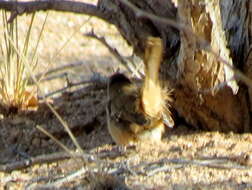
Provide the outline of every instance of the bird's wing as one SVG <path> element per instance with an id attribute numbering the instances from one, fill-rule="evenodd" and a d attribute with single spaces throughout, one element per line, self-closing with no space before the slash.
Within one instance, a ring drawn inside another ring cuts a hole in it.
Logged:
<path id="1" fill-rule="evenodd" d="M 150 121 L 148 119 L 145 114 L 141 111 L 140 106 L 141 101 L 140 96 L 139 89 L 132 87 L 130 90 L 120 94 L 120 92 L 116 98 L 115 97 L 112 104 L 111 102 L 111 114 L 115 119 L 125 121 L 134 123 L 140 125 L 148 125 Z"/>
<path id="2" fill-rule="evenodd" d="M 141 100 L 138 93 L 134 94 L 132 94 L 128 96 L 128 102 L 125 102 L 124 106 L 125 110 L 123 117 L 127 120 L 137 124 L 140 125 L 148 125 L 150 123 L 149 119 L 146 114 L 141 111 L 140 106 Z"/>

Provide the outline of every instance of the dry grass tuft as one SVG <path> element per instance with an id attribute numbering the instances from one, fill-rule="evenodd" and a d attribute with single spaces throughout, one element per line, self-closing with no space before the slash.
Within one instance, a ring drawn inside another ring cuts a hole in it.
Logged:
<path id="1" fill-rule="evenodd" d="M 30 77 L 30 73 L 26 68 L 28 67 L 24 64 L 30 64 L 27 66 L 33 70 L 37 67 L 38 60 L 36 52 L 39 44 L 46 20 L 46 18 L 42 26 L 39 37 L 35 43 L 35 47 L 33 48 L 30 47 L 31 42 L 34 43 L 33 38 L 31 41 L 31 32 L 35 16 L 35 12 L 31 17 L 25 36 L 19 35 L 18 26 L 18 19 L 16 18 L 13 22 L 9 23 L 8 18 L 9 16 L 6 11 L 2 11 L 3 32 L 0 45 L 1 55 L 2 59 L 0 61 L 0 102 L 4 107 L 8 109 L 15 108 L 15 110 L 26 109 L 37 107 L 36 89 L 28 86 L 28 80 Z"/>

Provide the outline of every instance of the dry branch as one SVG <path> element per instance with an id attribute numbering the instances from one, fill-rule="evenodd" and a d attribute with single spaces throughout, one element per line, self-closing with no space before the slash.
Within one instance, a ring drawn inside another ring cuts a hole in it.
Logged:
<path id="1" fill-rule="evenodd" d="M 14 170 L 22 169 L 36 164 L 50 163 L 51 162 L 58 161 L 70 158 L 69 154 L 64 152 L 60 152 L 62 153 L 54 153 L 47 155 L 43 155 L 35 157 L 30 159 L 26 159 L 21 161 L 16 162 L 3 165 L 0 165 L 0 171 L 6 172 L 10 172 Z"/>
<path id="2" fill-rule="evenodd" d="M 51 10 L 56 11 L 69 12 L 82 14 L 86 14 L 91 16 L 95 16 L 108 21 L 109 19 L 109 15 L 104 14 L 104 12 L 100 9 L 97 6 L 81 2 L 65 0 L 40 0 L 36 1 L 25 2 L 19 1 L 20 2 L 11 1 L 1 1 L 0 4 L 0 9 L 4 9 L 12 12 L 12 15 L 8 22 L 12 22 L 15 17 L 19 15 L 21 15 L 25 13 L 32 13 L 38 11 L 46 11 Z"/>
<path id="3" fill-rule="evenodd" d="M 134 68 L 134 66 L 129 65 L 129 64 L 118 51 L 117 49 L 110 46 L 104 37 L 101 37 L 97 36 L 93 31 L 91 32 L 83 35 L 85 36 L 96 39 L 97 40 L 104 45 L 115 58 L 129 71 L 134 74 L 137 78 L 142 78 L 142 76 L 137 69 L 138 68 Z"/>
<path id="4" fill-rule="evenodd" d="M 80 159 L 84 158 L 87 162 L 91 162 L 103 164 L 106 164 L 106 161 L 102 161 L 101 159 L 112 158 L 119 156 L 121 156 L 126 153 L 126 151 L 124 152 L 120 151 L 116 152 L 109 152 L 101 154 L 95 155 L 97 154 L 90 154 L 86 153 L 82 154 L 71 151 L 71 155 L 67 152 L 61 152 L 53 153 L 45 155 L 41 155 L 34 157 L 29 158 L 31 159 L 24 159 L 24 160 L 6 164 L 4 165 L 0 165 L 0 171 L 5 172 L 9 172 L 26 168 L 32 166 L 36 164 L 41 164 L 54 162 L 72 158 L 73 156 L 74 158 L 75 159 Z"/>

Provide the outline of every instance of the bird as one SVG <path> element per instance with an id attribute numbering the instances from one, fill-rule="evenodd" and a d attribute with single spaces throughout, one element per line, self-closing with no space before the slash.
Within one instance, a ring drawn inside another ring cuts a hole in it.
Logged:
<path id="1" fill-rule="evenodd" d="M 108 90 L 109 102 L 108 106 L 109 110 L 109 115 L 108 130 L 112 138 L 117 144 L 124 145 L 131 144 L 138 141 L 148 140 L 155 141 L 160 141 L 165 130 L 165 126 L 173 127 L 174 123 L 169 110 L 167 106 L 167 102 L 171 101 L 170 93 L 166 88 L 162 87 L 159 77 L 159 69 L 162 59 L 163 48 L 161 38 L 150 37 L 147 39 L 144 59 L 145 71 L 145 77 L 143 83 L 139 84 L 131 80 L 124 73 L 116 73 L 111 76 L 109 80 Z"/>

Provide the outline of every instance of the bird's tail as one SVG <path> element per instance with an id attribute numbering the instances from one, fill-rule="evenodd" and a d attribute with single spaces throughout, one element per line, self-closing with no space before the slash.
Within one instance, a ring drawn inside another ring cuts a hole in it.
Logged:
<path id="1" fill-rule="evenodd" d="M 170 101 L 171 100 L 170 95 L 170 94 L 166 89 L 162 88 L 159 79 L 159 71 L 160 65 L 162 61 L 163 47 L 162 42 L 160 38 L 153 37 L 149 37 L 147 40 L 146 45 L 144 61 L 145 67 L 145 78 L 142 90 L 142 103 L 144 112 L 150 116 L 150 117 L 157 118 L 163 118 L 165 124 L 166 124 L 171 127 L 173 126 L 173 121 L 170 115 L 169 110 L 167 107 L 166 103 Z"/>

